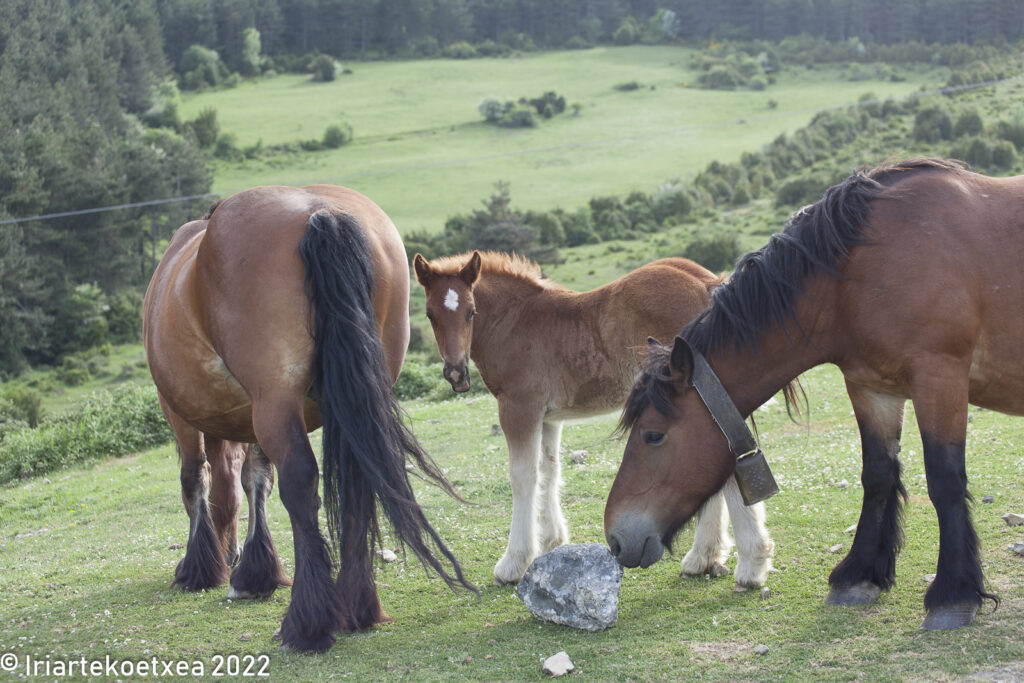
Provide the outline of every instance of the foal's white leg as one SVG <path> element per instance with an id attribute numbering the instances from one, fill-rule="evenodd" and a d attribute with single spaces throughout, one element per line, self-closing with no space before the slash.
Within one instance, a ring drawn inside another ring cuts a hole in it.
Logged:
<path id="1" fill-rule="evenodd" d="M 771 539 L 765 526 L 765 507 L 763 501 L 747 507 L 743 502 L 742 497 L 734 477 L 730 477 L 722 489 L 731 519 L 736 540 L 738 560 L 734 573 L 737 588 L 755 588 L 763 585 L 772 566 L 771 560 L 774 550 L 774 543 Z"/>
<path id="2" fill-rule="evenodd" d="M 562 429 L 562 422 L 544 422 L 542 428 L 542 443 L 541 448 L 539 498 L 537 511 L 538 519 L 539 549 L 542 554 L 569 542 L 568 528 L 560 506 L 561 472 L 559 453 L 560 440 Z"/>
<path id="3" fill-rule="evenodd" d="M 499 419 L 508 444 L 510 462 L 509 467 L 513 505 L 512 520 L 507 548 L 495 567 L 494 574 L 498 583 L 516 583 L 539 553 L 535 527 L 535 511 L 541 443 L 541 414 L 532 419 L 516 406 L 504 405 L 499 402 Z"/>
<path id="4" fill-rule="evenodd" d="M 727 532 L 726 511 L 723 493 L 720 491 L 707 500 L 698 512 L 698 519 L 695 531 L 693 545 L 684 557 L 681 564 L 682 574 L 690 576 L 697 576 L 708 574 L 718 577 L 728 574 L 728 569 L 724 564 L 732 544 Z"/>

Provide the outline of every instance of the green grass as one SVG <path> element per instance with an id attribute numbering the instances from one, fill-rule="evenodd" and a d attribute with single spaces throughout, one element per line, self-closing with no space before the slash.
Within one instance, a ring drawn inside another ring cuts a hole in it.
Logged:
<path id="1" fill-rule="evenodd" d="M 986 606 L 970 628 L 938 633 L 919 632 L 926 575 L 935 571 L 937 528 L 924 483 L 919 436 L 909 410 L 902 454 L 908 491 L 907 542 L 898 562 L 896 587 L 870 608 L 844 609 L 823 606 L 828 571 L 842 557 L 828 550 L 838 543 L 845 552 L 852 538 L 843 531 L 857 520 L 860 502 L 858 437 L 838 372 L 826 366 L 804 375 L 812 409 L 808 427 L 789 424 L 779 404 L 757 414 L 763 445 L 783 492 L 767 503 L 778 571 L 769 576 L 770 597 L 733 592 L 731 580 L 680 579 L 677 563 L 693 532 L 683 530 L 675 554 L 645 570 L 626 570 L 617 627 L 595 634 L 535 621 L 509 588 L 490 585 L 491 571 L 505 544 L 511 506 L 504 439 L 490 435 L 497 408 L 490 396 L 406 404 L 415 431 L 469 502 L 467 506 L 417 484 L 418 498 L 483 595 L 454 594 L 412 562 L 387 565 L 377 572 L 381 597 L 394 622 L 361 634 L 343 636 L 323 655 L 282 654 L 270 638 L 288 604 L 288 588 L 264 602 L 228 602 L 225 588 L 185 595 L 168 587 L 188 531 L 178 489 L 177 461 L 171 446 L 89 468 L 75 468 L 0 490 L 0 652 L 47 657 L 198 659 L 211 667 L 215 654 L 269 654 L 272 680 L 354 679 L 359 680 L 542 680 L 541 659 L 566 649 L 581 675 L 593 680 L 765 679 L 786 680 L 955 679 L 980 670 L 997 670 L 1023 660 L 1024 560 L 1006 549 L 1022 535 L 1004 524 L 999 515 L 1024 508 L 1019 448 L 1024 422 L 973 408 L 968 440 L 968 471 L 974 496 L 995 495 L 995 503 L 974 506 L 987 580 L 1004 601 L 998 612 Z M 591 456 L 582 466 L 565 462 L 563 502 L 575 542 L 602 542 L 602 508 L 621 454 L 622 443 L 609 438 L 614 416 L 566 427 L 563 443 L 565 450 L 587 449 Z M 276 495 L 269 504 L 271 529 L 288 572 L 293 568 L 290 526 Z M 771 648 L 763 658 L 753 654 L 756 643 Z"/>
<path id="2" fill-rule="evenodd" d="M 882 80 L 848 81 L 842 68 L 786 70 L 765 92 L 697 90 L 696 74 L 688 68 L 689 49 L 662 46 L 590 49 L 583 51 L 526 54 L 513 59 L 435 60 L 351 63 L 354 73 L 330 83 L 313 83 L 308 76 L 284 75 L 229 90 L 186 96 L 180 113 L 184 119 L 194 118 L 204 107 L 216 108 L 222 131 L 235 134 L 240 148 L 261 141 L 265 145 L 320 138 L 328 125 L 346 121 L 354 127 L 355 142 L 338 150 L 216 165 L 215 192 L 230 192 L 261 184 L 335 183 L 350 186 L 370 196 L 390 214 L 402 232 L 440 229 L 447 217 L 476 208 L 499 180 L 509 181 L 515 205 L 524 209 L 575 208 L 596 195 L 623 195 L 634 189 L 649 192 L 672 176 L 689 177 L 713 160 L 727 162 L 807 123 L 817 108 L 853 103 L 867 91 L 881 97 L 904 95 L 941 81 L 939 70 L 907 71 L 905 83 Z M 486 96 L 511 99 L 537 96 L 550 89 L 583 106 L 579 117 L 568 111 L 532 129 L 501 129 L 485 124 L 475 108 Z M 614 85 L 635 80 L 644 85 L 636 91 L 619 92 Z"/>

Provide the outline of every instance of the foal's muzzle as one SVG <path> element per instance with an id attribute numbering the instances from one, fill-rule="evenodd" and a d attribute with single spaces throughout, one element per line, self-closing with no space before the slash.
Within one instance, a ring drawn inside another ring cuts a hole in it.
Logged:
<path id="1" fill-rule="evenodd" d="M 470 386 L 468 365 L 464 363 L 457 364 L 453 364 L 446 362 L 443 369 L 443 376 L 451 385 L 453 390 L 458 393 L 463 393 L 469 390 Z"/>

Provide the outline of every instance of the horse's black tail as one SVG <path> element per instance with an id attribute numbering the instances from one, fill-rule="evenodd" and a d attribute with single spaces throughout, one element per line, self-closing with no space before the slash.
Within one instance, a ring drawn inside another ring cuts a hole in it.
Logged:
<path id="1" fill-rule="evenodd" d="M 369 250 L 360 226 L 353 218 L 324 210 L 313 213 L 299 247 L 306 273 L 305 288 L 313 309 L 314 341 L 313 381 L 323 425 L 323 471 L 325 507 L 329 532 L 339 552 L 342 573 L 369 571 L 371 552 L 381 541 L 375 502 L 379 502 L 398 539 L 413 551 L 428 569 L 433 568 L 451 588 L 458 584 L 476 591 L 415 500 L 405 465 L 408 455 L 430 479 L 451 493 L 453 489 L 401 419 L 401 411 L 393 394 L 380 339 L 377 335 L 371 293 L 373 270 Z M 430 544 L 450 563 L 454 576 L 450 575 Z"/>

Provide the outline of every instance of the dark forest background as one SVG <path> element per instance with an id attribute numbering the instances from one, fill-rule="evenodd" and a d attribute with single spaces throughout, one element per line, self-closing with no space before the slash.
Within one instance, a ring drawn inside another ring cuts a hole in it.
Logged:
<path id="1" fill-rule="evenodd" d="M 907 54 L 936 54 L 923 45 L 963 43 L 961 61 L 971 61 L 974 45 L 1004 48 L 1024 37 L 1024 10 L 1017 0 L 44 0 L 6 0 L 0 4 L 0 378 L 33 365 L 55 363 L 68 354 L 100 344 L 138 340 L 138 309 L 161 236 L 201 210 L 210 199 L 22 222 L 13 219 L 208 193 L 211 186 L 210 154 L 201 121 L 181 122 L 172 104 L 179 89 L 223 86 L 271 71 L 312 71 L 318 59 L 372 59 L 429 56 L 470 57 L 536 49 L 584 48 L 591 45 L 724 40 L 781 40 L 800 35 L 806 40 L 856 46 L 867 58 L 878 57 L 874 46 L 908 46 Z"/>

